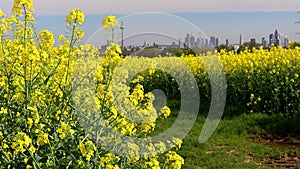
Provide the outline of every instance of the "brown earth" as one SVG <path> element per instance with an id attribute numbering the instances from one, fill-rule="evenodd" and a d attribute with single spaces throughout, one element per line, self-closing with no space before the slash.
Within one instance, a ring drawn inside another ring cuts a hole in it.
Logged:
<path id="1" fill-rule="evenodd" d="M 249 138 L 256 142 L 263 144 L 268 145 L 271 147 L 276 147 L 284 149 L 284 150 L 283 154 L 279 157 L 271 157 L 268 159 L 255 159 L 256 162 L 261 165 L 268 166 L 274 168 L 283 168 L 296 169 L 300 169 L 300 140 L 293 139 L 289 138 L 283 138 L 271 134 L 267 134 L 267 135 L 260 136 L 259 138 L 256 136 L 250 136 Z M 249 158 L 251 158 L 251 154 L 249 154 Z"/>

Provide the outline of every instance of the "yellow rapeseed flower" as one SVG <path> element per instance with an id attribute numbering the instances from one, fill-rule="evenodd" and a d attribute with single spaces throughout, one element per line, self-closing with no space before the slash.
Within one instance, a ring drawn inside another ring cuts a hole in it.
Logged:
<path id="1" fill-rule="evenodd" d="M 23 6 L 25 6 L 25 7 L 28 12 L 32 11 L 30 12 L 34 12 L 33 3 L 34 0 L 14 0 L 14 4 L 12 10 L 12 14 L 19 16 L 23 16 L 22 15 Z"/>
<path id="2" fill-rule="evenodd" d="M 5 17 L 6 15 L 7 14 L 3 13 L 2 9 L 0 9 L 0 17 Z"/>
<path id="3" fill-rule="evenodd" d="M 24 158 L 23 162 L 24 162 L 26 165 L 29 159 L 28 158 Z"/>
<path id="4" fill-rule="evenodd" d="M 74 9 L 72 10 L 71 10 L 69 14 L 66 16 L 66 20 L 67 26 L 76 26 L 77 24 L 82 25 L 85 19 L 85 16 L 83 11 L 79 9 Z"/>
<path id="5" fill-rule="evenodd" d="M 8 114 L 8 112 L 6 108 L 1 107 L 0 114 Z"/>
<path id="6" fill-rule="evenodd" d="M 161 110 L 161 111 L 165 118 L 169 116 L 171 112 L 170 108 L 166 106 L 164 106 Z"/>
<path id="7" fill-rule="evenodd" d="M 36 152 L 36 148 L 33 146 L 32 145 L 29 149 L 29 150 L 31 153 L 35 153 Z"/>
<path id="8" fill-rule="evenodd" d="M 107 29 L 113 30 L 113 28 L 117 26 L 118 27 L 120 26 L 117 20 L 116 21 L 116 16 L 108 15 L 110 16 L 105 17 L 102 22 L 102 24 L 104 28 L 104 30 L 109 30 Z"/>
<path id="9" fill-rule="evenodd" d="M 27 165 L 26 168 L 27 169 L 31 169 L 33 167 L 31 165 Z"/>

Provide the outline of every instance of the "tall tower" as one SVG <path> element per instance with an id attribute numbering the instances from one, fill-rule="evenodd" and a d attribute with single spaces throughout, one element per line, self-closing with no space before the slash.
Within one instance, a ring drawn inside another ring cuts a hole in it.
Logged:
<path id="1" fill-rule="evenodd" d="M 124 50 L 124 30 L 125 28 L 123 24 L 123 20 L 121 23 L 120 30 L 121 28 L 121 49 Z"/>
<path id="2" fill-rule="evenodd" d="M 190 48 L 194 47 L 195 46 L 195 42 L 196 42 L 195 36 L 191 35 L 193 34 L 191 32 L 190 43 Z"/>
<path id="3" fill-rule="evenodd" d="M 219 38 L 216 38 L 216 41 L 215 48 L 218 48 L 219 44 Z"/>
<path id="4" fill-rule="evenodd" d="M 229 40 L 227 38 L 225 42 L 227 47 L 229 47 Z"/>
<path id="5" fill-rule="evenodd" d="M 262 45 L 265 49 L 267 46 L 267 41 L 265 37 L 263 37 L 262 40 Z"/>
<path id="6" fill-rule="evenodd" d="M 275 42 L 276 46 L 277 46 L 281 45 L 279 44 L 280 40 L 279 38 L 280 38 L 279 34 L 276 28 L 274 35 L 275 37 Z"/>
<path id="7" fill-rule="evenodd" d="M 185 45 L 184 45 L 186 49 L 190 48 L 190 35 L 191 34 L 187 33 L 185 39 Z"/>
<path id="8" fill-rule="evenodd" d="M 274 34 L 272 32 L 269 36 L 269 46 L 271 46 L 274 42 Z"/>
<path id="9" fill-rule="evenodd" d="M 284 39 L 284 47 L 287 47 L 289 42 L 287 34 Z"/>
<path id="10" fill-rule="evenodd" d="M 239 45 L 242 46 L 243 44 L 243 34 L 240 34 Z"/>

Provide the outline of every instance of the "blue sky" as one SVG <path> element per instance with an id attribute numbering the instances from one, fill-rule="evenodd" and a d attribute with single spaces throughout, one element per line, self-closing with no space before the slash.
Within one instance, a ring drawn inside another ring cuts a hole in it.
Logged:
<path id="1" fill-rule="evenodd" d="M 184 0 L 137 0 L 68 0 L 35 0 L 34 4 L 36 8 L 36 14 L 41 15 L 65 15 L 69 11 L 74 8 L 79 8 L 83 10 L 88 14 L 98 14 L 117 13 L 124 14 L 142 12 L 165 12 L 169 13 L 196 12 L 236 12 L 279 11 L 295 11 L 299 10 L 299 0 L 270 0 L 266 1 L 260 0 Z M 0 0 L 0 6 L 5 9 L 6 12 L 10 10 L 13 0 Z"/>
<path id="2" fill-rule="evenodd" d="M 300 35 L 296 37 L 295 33 L 300 31 L 300 24 L 295 24 L 296 21 L 300 21 L 300 16 L 296 12 L 300 9 L 299 0 L 272 0 L 268 1 L 254 0 L 249 1 L 233 0 L 191 0 L 187 1 L 169 0 L 150 0 L 111 0 L 107 1 L 91 0 L 87 1 L 81 0 L 52 0 L 45 1 L 39 0 L 35 0 L 36 16 L 38 24 L 37 25 L 38 30 L 49 29 L 57 35 L 66 31 L 65 22 L 65 16 L 71 9 L 76 8 L 82 9 L 86 14 L 86 20 L 82 28 L 86 33 L 83 43 L 87 41 L 91 35 L 98 30 L 94 37 L 90 38 L 90 42 L 94 41 L 98 45 L 97 43 L 104 43 L 108 34 L 100 30 L 101 26 L 101 21 L 106 15 L 111 14 L 117 15 L 117 17 L 124 21 L 126 28 L 124 33 L 125 37 L 129 37 L 135 34 L 146 32 L 154 32 L 167 35 L 174 39 L 183 38 L 186 32 L 191 32 L 196 36 L 201 31 L 208 36 L 213 35 L 219 37 L 223 44 L 227 37 L 231 43 L 238 43 L 239 34 L 244 34 L 244 40 L 247 41 L 251 38 L 256 38 L 259 43 L 262 36 L 266 37 L 277 29 L 281 33 L 288 36 L 290 40 L 300 41 Z M 0 0 L 0 7 L 5 12 L 9 14 L 12 6 L 12 0 Z M 159 14 L 152 13 L 129 15 L 141 12 L 164 12 Z"/>

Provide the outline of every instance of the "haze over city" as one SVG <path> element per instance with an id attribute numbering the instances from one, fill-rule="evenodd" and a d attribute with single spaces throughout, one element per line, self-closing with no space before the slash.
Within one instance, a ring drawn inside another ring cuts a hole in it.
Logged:
<path id="1" fill-rule="evenodd" d="M 125 27 L 124 36 L 127 37 L 143 32 L 156 32 L 162 34 L 168 34 L 174 39 L 183 38 L 187 33 L 198 34 L 200 29 L 206 36 L 215 36 L 219 38 L 221 43 L 225 43 L 225 39 L 229 39 L 230 43 L 238 43 L 240 34 L 244 34 L 244 41 L 250 41 L 251 38 L 256 38 L 258 42 L 262 37 L 266 37 L 276 29 L 282 34 L 287 35 L 290 41 L 300 41 L 300 35 L 295 34 L 300 31 L 300 24 L 295 24 L 295 22 L 300 21 L 300 15 L 296 13 L 300 9 L 298 0 L 280 1 L 282 0 L 264 1 L 257 0 L 247 1 L 229 0 L 225 1 L 221 0 L 199 1 L 198 0 L 182 1 L 166 0 L 164 1 L 154 0 L 150 2 L 143 0 L 132 0 L 120 1 L 116 0 L 104 1 L 92 0 L 88 1 L 61 1 L 57 0 L 47 1 L 42 1 L 36 0 L 34 3 L 36 10 L 35 14 L 38 22 L 38 30 L 47 29 L 53 31 L 56 36 L 67 31 L 64 21 L 65 17 L 71 9 L 76 8 L 82 9 L 86 15 L 86 20 L 84 24 L 81 28 L 85 31 L 85 37 L 81 43 L 89 42 L 99 36 L 98 42 L 94 42 L 97 46 L 105 43 L 106 34 L 100 31 L 102 19 L 109 14 L 115 15 L 119 18 L 123 18 Z M 9 14 L 13 3 L 11 0 L 1 0 L 0 7 L 5 13 Z M 177 23 L 174 19 L 173 25 L 168 27 L 167 17 L 160 17 L 169 13 L 177 17 Z M 149 18 L 143 12 L 154 12 L 156 13 L 163 12 L 159 15 L 154 15 Z M 128 17 L 129 14 L 140 13 L 138 17 Z M 98 35 L 93 33 L 98 31 Z M 90 37 L 94 34 L 96 37 Z"/>

